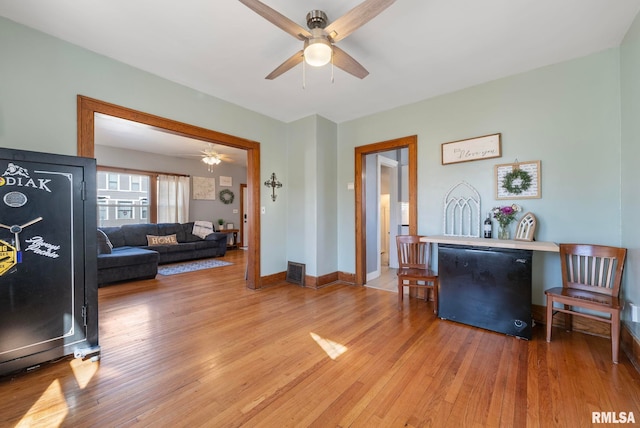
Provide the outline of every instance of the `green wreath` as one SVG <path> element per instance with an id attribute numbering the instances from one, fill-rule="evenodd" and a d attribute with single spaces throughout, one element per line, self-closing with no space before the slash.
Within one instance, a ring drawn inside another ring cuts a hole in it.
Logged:
<path id="1" fill-rule="evenodd" d="M 233 203 L 234 199 L 234 194 L 231 190 L 227 189 L 226 189 L 219 191 L 219 197 L 221 201 L 225 204 L 229 204 Z"/>
<path id="2" fill-rule="evenodd" d="M 510 193 L 518 195 L 527 190 L 528 190 L 531 184 L 532 178 L 529 172 L 518 168 L 514 168 L 511 172 L 507 173 L 504 177 L 502 187 Z M 518 184 L 515 184 L 516 180 L 520 180 Z"/>

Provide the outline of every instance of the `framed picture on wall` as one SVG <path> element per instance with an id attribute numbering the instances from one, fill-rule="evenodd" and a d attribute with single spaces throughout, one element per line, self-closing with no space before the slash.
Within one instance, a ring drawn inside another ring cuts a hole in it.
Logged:
<path id="1" fill-rule="evenodd" d="M 479 160 L 501 157 L 501 134 L 497 133 L 489 135 L 445 143 L 441 144 L 442 165 Z"/>
<path id="2" fill-rule="evenodd" d="M 495 165 L 495 185 L 496 199 L 530 199 L 541 198 L 541 165 L 540 161 L 528 161 L 526 162 L 520 162 Z"/>
<path id="3" fill-rule="evenodd" d="M 193 200 L 216 200 L 215 185 L 215 178 L 199 177 L 196 176 L 192 177 L 193 187 Z"/>
<path id="4" fill-rule="evenodd" d="M 220 176 L 219 179 L 220 186 L 231 187 L 232 185 L 232 177 L 226 176 Z"/>

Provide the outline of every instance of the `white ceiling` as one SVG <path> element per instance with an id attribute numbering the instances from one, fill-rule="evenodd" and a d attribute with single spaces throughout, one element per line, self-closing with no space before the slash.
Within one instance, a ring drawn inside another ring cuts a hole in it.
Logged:
<path id="1" fill-rule="evenodd" d="M 263 78 L 301 47 L 302 43 L 264 19 L 236 0 L 18 0 L 0 0 L 0 15 L 91 50 L 195 89 L 285 122 L 316 114 L 338 123 L 539 67 L 583 56 L 619 45 L 640 8 L 640 0 L 398 0 L 374 19 L 337 44 L 369 70 L 370 74 L 363 81 L 335 68 L 335 83 L 330 82 L 331 66 L 316 69 L 306 66 L 306 89 L 302 89 L 302 65 L 297 66 L 271 82 Z M 261 0 L 266 4 L 306 28 L 305 15 L 312 9 L 322 9 L 332 22 L 363 0 Z"/>
<path id="2" fill-rule="evenodd" d="M 177 135 L 159 128 L 107 115 L 96 113 L 95 117 L 94 132 L 95 144 L 100 145 L 139 151 L 189 159 L 200 159 L 205 151 L 213 151 L 219 154 L 223 162 L 245 167 L 247 163 L 246 151 L 218 144 L 213 144 L 195 139 Z"/>

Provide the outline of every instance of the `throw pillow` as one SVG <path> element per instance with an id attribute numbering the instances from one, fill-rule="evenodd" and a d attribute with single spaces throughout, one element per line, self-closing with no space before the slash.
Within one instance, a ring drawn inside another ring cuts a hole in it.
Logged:
<path id="1" fill-rule="evenodd" d="M 214 232 L 213 226 L 213 222 L 203 221 L 195 221 L 192 231 L 192 234 L 197 236 L 203 239 L 208 235 Z"/>
<path id="2" fill-rule="evenodd" d="M 169 245 L 177 245 L 178 243 L 176 236 L 176 234 L 171 234 L 173 235 L 161 236 L 147 235 L 147 240 L 148 246 Z"/>
<path id="3" fill-rule="evenodd" d="M 102 230 L 98 229 L 97 232 L 97 254 L 111 254 L 113 246 L 107 236 Z"/>

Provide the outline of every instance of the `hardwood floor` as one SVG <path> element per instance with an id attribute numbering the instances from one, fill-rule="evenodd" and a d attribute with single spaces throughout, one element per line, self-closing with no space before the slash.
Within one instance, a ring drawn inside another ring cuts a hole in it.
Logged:
<path id="1" fill-rule="evenodd" d="M 405 298 L 404 310 L 398 312 L 396 294 L 387 291 L 337 284 L 316 291 L 284 283 L 257 292 L 244 288 L 244 251 L 230 251 L 224 259 L 235 263 L 230 266 L 101 288 L 99 293 L 101 362 L 97 363 L 67 359 L 45 365 L 31 372 L 0 379 L 0 426 L 118 427 L 122 426 L 291 427 L 315 426 L 394 427 L 410 426 L 459 427 L 591 426 L 592 411 L 632 413 L 640 424 L 640 375 L 623 354 L 619 365 L 611 364 L 609 340 L 557 330 L 550 344 L 545 342 L 543 326 L 535 326 L 533 340 L 526 341 L 435 318 L 429 301 Z"/>

